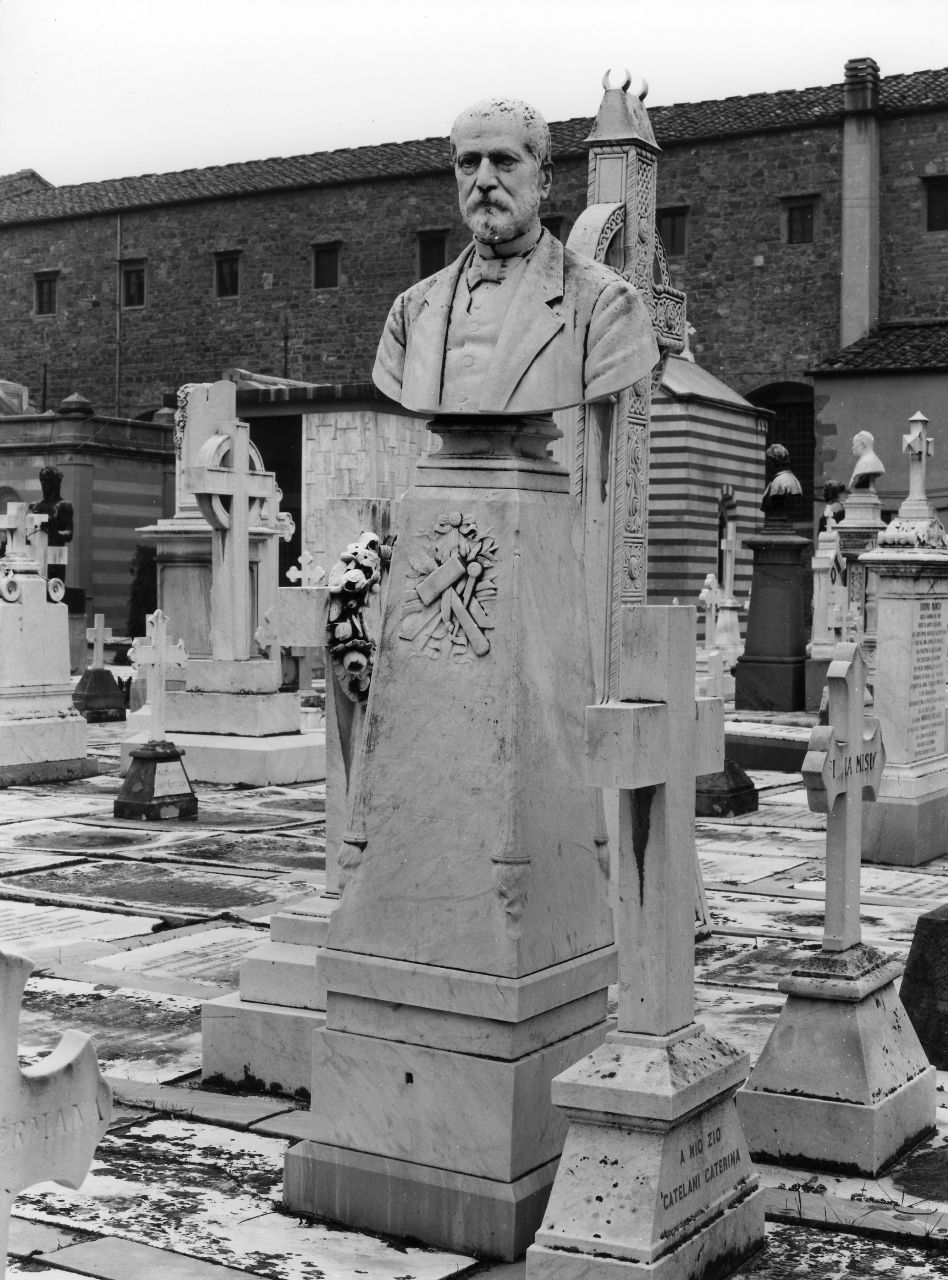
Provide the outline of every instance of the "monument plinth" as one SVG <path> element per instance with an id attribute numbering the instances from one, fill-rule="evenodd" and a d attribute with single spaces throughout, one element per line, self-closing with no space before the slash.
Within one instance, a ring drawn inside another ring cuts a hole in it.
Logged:
<path id="1" fill-rule="evenodd" d="M 287 1156 L 284 1197 L 288 1206 L 369 1228 L 511 1259 L 524 1251 L 539 1222 L 567 1126 L 550 1103 L 550 1080 L 604 1038 L 606 989 L 616 973 L 605 860 L 594 838 L 603 823 L 598 795 L 582 786 L 582 713 L 593 687 L 576 503 L 570 496 L 568 475 L 545 454 L 556 431 L 551 418 L 478 417 L 433 419 L 443 450 L 418 465 L 414 484 L 403 500 L 367 714 L 365 754 L 340 855 L 340 903 L 332 917 L 324 963 L 328 986 L 326 1029 L 314 1036 L 312 1139 Z"/>
<path id="2" fill-rule="evenodd" d="M 822 949 L 778 984 L 788 999 L 737 1103 L 753 1157 L 873 1176 L 935 1127 L 935 1077 L 894 987 L 903 967 L 860 941 L 860 861 L 863 802 L 877 793 L 885 759 L 878 722 L 864 723 L 865 664 L 859 646 L 845 642 L 828 670 L 829 725 L 814 728 L 803 771 L 811 808 L 828 814 L 825 927 Z"/>
<path id="3" fill-rule="evenodd" d="M 903 437 L 903 451 L 909 455 L 909 492 L 895 519 L 879 533 L 877 549 L 860 556 L 859 563 L 874 585 L 875 611 L 874 707 L 886 742 L 887 763 L 877 798 L 864 812 L 863 861 L 915 866 L 948 853 L 948 746 L 945 719 L 945 687 L 948 674 L 944 628 L 948 625 L 948 538 L 925 494 L 925 469 L 934 444 L 927 434 L 927 420 L 919 413 L 911 419 L 912 430 Z"/>
<path id="4" fill-rule="evenodd" d="M 802 710 L 805 704 L 806 651 L 803 553 L 812 543 L 795 533 L 787 515 L 801 494 L 800 483 L 788 468 L 789 456 L 783 445 L 772 445 L 767 452 L 769 468 L 773 474 L 760 503 L 766 517 L 761 533 L 743 540 L 754 554 L 752 588 L 743 653 L 737 661 L 735 679 L 735 706 L 736 710 L 789 711 Z"/>

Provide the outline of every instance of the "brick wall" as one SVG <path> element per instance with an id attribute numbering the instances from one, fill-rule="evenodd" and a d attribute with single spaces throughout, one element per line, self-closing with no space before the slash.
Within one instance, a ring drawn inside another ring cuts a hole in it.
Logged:
<path id="1" fill-rule="evenodd" d="M 354 382 L 368 378 L 378 335 L 392 298 L 416 279 L 417 231 L 446 228 L 449 259 L 466 243 L 450 171 L 435 174 L 285 191 L 53 222 L 5 226 L 0 233 L 0 274 L 8 293 L 0 328 L 4 376 L 28 384 L 38 403 L 46 365 L 48 407 L 79 388 L 100 412 L 136 414 L 155 407 L 182 382 L 212 380 L 231 365 L 315 382 Z M 658 204 L 690 207 L 687 252 L 669 261 L 673 282 L 687 291 L 696 355 L 705 368 L 744 395 L 771 382 L 806 380 L 804 371 L 837 348 L 839 327 L 841 125 L 820 126 L 667 146 L 659 159 Z M 924 233 L 924 173 L 948 172 L 948 113 L 882 119 L 882 317 L 947 314 L 948 305 L 942 285 L 948 261 L 948 233 Z M 586 200 L 586 158 L 578 155 L 560 159 L 546 215 L 561 218 L 564 239 Z M 813 244 L 788 245 L 783 224 L 785 199 L 810 194 L 820 197 Z M 117 308 L 118 258 L 146 258 L 148 303 L 142 310 Z M 336 239 L 343 243 L 339 289 L 314 290 L 311 282 L 311 245 Z M 61 269 L 61 307 L 56 317 L 33 317 L 33 273 Z M 214 253 L 241 250 L 240 297 L 214 297 Z"/>
<path id="2" fill-rule="evenodd" d="M 882 198 L 880 217 L 881 264 L 880 287 L 880 320 L 884 322 L 915 318 L 948 318 L 948 290 L 944 287 L 948 272 L 948 231 L 927 232 L 925 176 L 948 175 L 948 112 L 934 112 L 926 114 L 886 120 L 882 132 L 880 163 Z"/>

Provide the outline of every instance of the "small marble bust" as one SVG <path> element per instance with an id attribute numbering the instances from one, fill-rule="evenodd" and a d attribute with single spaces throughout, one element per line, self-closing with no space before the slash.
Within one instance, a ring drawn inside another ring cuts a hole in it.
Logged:
<path id="1" fill-rule="evenodd" d="M 856 460 L 848 488 L 852 491 L 861 489 L 875 492 L 875 480 L 885 473 L 885 467 L 874 450 L 874 438 L 871 432 L 862 430 L 853 437 L 852 452 Z"/>
<path id="2" fill-rule="evenodd" d="M 789 518 L 796 505 L 795 501 L 802 493 L 800 482 L 789 467 L 789 453 L 785 446 L 775 443 L 768 448 L 765 455 L 767 474 L 770 478 L 761 500 L 760 509 L 765 513 L 765 526 L 772 525 L 782 526 L 789 523 Z"/>
<path id="3" fill-rule="evenodd" d="M 450 137 L 461 213 L 474 238 L 453 263 L 396 298 L 381 338 L 372 378 L 381 391 L 412 411 L 440 414 L 537 414 L 611 397 L 649 374 L 659 355 L 650 317 L 637 290 L 612 269 L 568 249 L 540 225 L 539 207 L 551 188 L 553 169 L 549 130 L 536 108 L 516 100 L 494 99 L 473 104 L 455 120 Z"/>

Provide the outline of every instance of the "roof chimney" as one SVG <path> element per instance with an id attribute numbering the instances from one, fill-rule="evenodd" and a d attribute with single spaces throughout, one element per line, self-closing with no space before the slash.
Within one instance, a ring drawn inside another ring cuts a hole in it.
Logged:
<path id="1" fill-rule="evenodd" d="M 841 346 L 845 347 L 865 336 L 878 319 L 879 255 L 879 67 L 871 57 L 849 59 L 845 67 L 842 168 L 841 267 Z"/>
<path id="2" fill-rule="evenodd" d="M 844 100 L 844 110 L 846 114 L 873 112 L 878 110 L 880 77 L 878 64 L 870 57 L 849 59 L 845 65 Z"/>

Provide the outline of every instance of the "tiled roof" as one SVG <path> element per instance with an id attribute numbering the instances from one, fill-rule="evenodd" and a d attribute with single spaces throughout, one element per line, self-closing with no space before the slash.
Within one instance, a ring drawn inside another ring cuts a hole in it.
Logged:
<path id="1" fill-rule="evenodd" d="M 891 373 L 896 372 L 917 372 L 923 370 L 948 370 L 948 320 L 907 322 L 881 326 L 862 339 L 846 347 L 807 372 L 814 375 Z"/>
<path id="2" fill-rule="evenodd" d="M 40 191 L 49 190 L 53 185 L 32 169 L 24 169 L 8 175 L 0 175 L 0 202 L 20 198 L 24 195 Z"/>
<path id="3" fill-rule="evenodd" d="M 5 198 L 0 178 L 0 224 L 81 216 L 127 209 L 314 186 L 402 177 L 445 171 L 449 166 L 448 140 L 442 136 L 417 140 L 316 153 L 67 186 Z M 833 123 L 843 116 L 843 84 L 654 107 L 649 115 L 659 144 L 665 146 L 716 137 Z M 948 68 L 886 77 L 880 81 L 880 114 L 897 115 L 948 106 Z M 579 153 L 593 123 L 588 116 L 551 124 L 554 155 L 563 157 Z"/>

